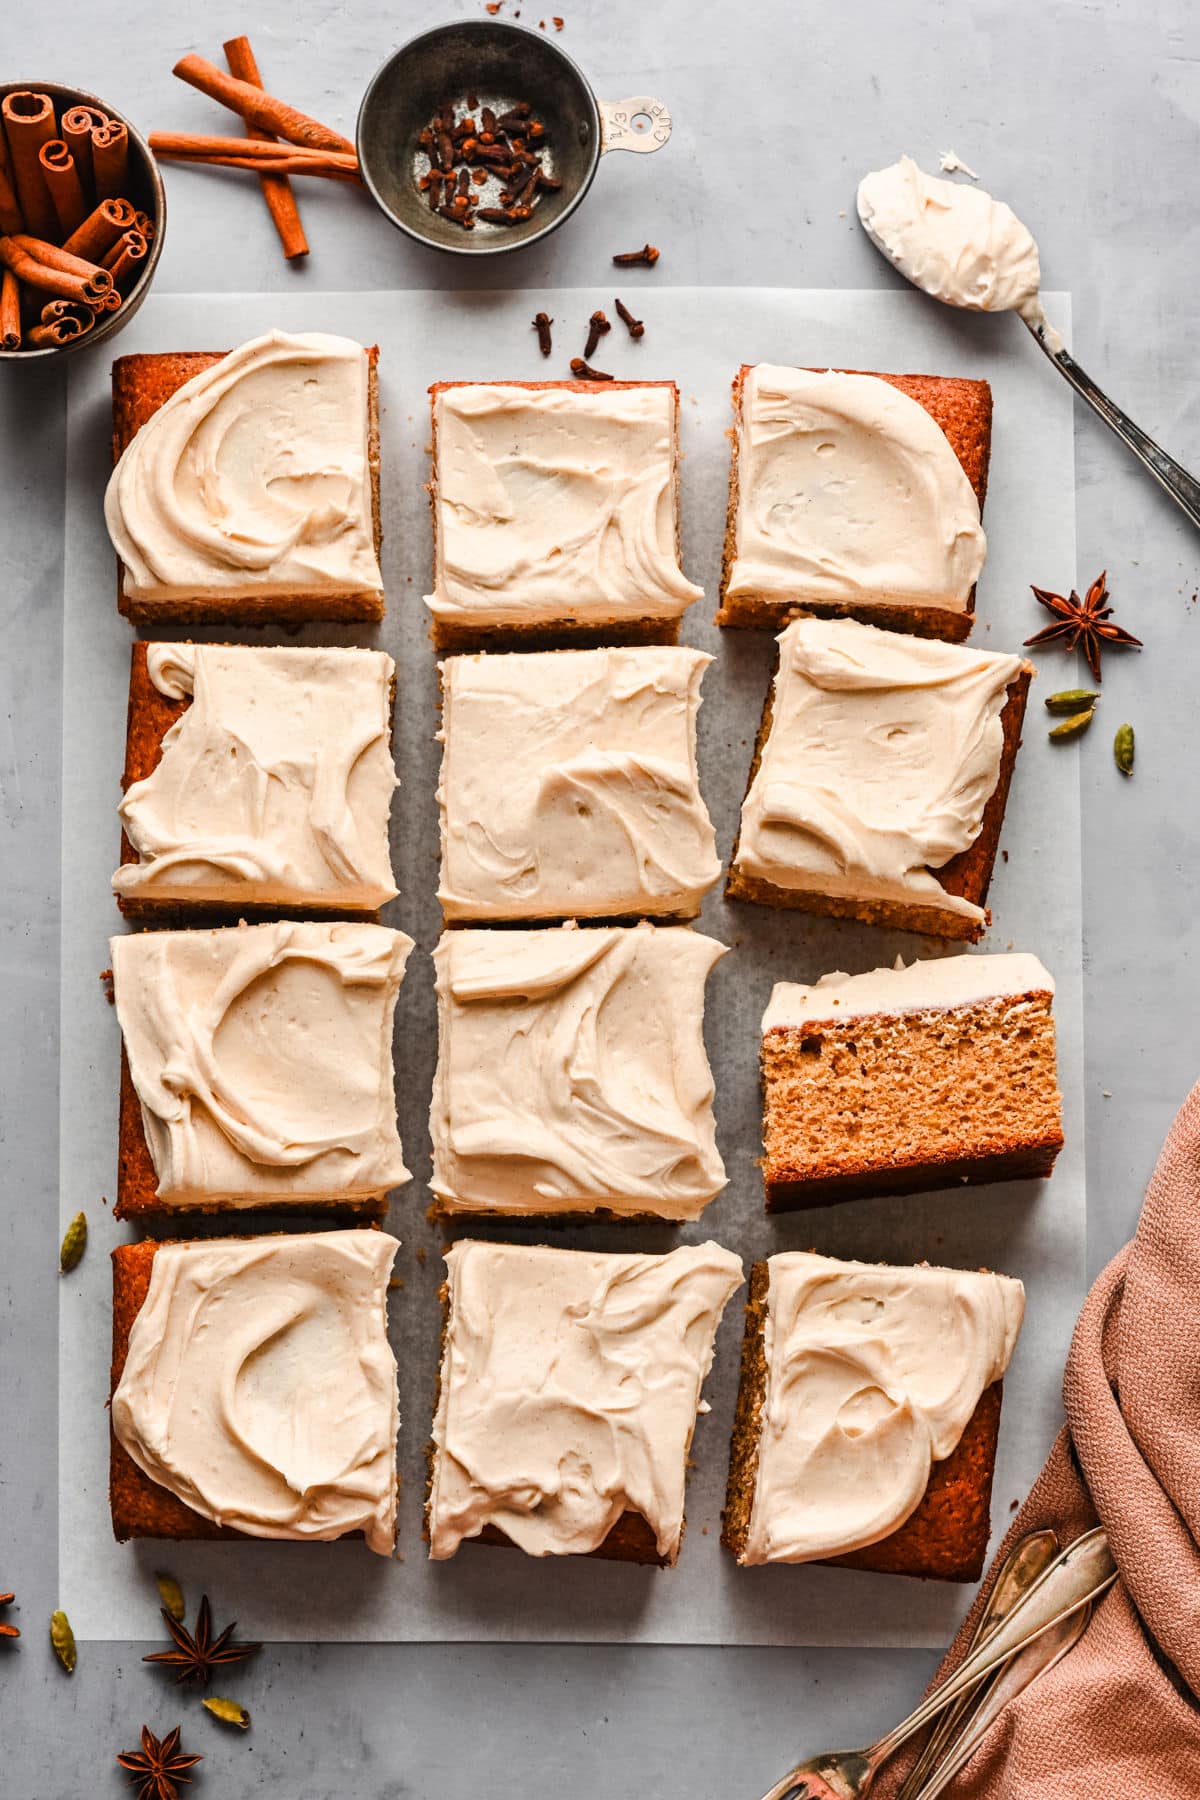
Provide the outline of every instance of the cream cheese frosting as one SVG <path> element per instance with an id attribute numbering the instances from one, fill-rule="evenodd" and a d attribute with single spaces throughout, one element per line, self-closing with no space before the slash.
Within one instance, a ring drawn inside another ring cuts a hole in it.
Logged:
<path id="1" fill-rule="evenodd" d="M 684 578 L 677 563 L 676 390 L 671 383 L 580 389 L 475 383 L 450 386 L 434 393 L 435 586 L 426 601 L 436 620 L 463 625 L 582 624 L 629 618 L 677 619 L 704 591 Z"/>
<path id="2" fill-rule="evenodd" d="M 781 887 L 864 900 L 887 899 L 938 906 L 983 921 L 984 909 L 945 890 L 932 872 L 974 843 L 1000 774 L 1003 752 L 1002 713 L 1009 688 L 1024 667 L 1019 657 L 903 635 L 853 621 L 803 617 L 780 633 L 770 729 L 743 810 L 736 865 L 745 873 Z"/>
<path id="3" fill-rule="evenodd" d="M 244 903 L 376 909 L 395 896 L 388 844 L 388 810 L 396 780 L 390 749 L 390 700 L 395 664 L 383 652 L 361 649 L 251 647 L 188 643 L 152 643 L 146 651 L 148 677 L 161 694 L 192 701 L 163 737 L 161 760 L 149 775 L 131 785 L 118 811 L 138 859 L 114 874 L 113 889 L 122 896 L 201 903 Z"/>
<path id="4" fill-rule="evenodd" d="M 439 1009 L 439 1050 L 430 1117 L 434 1194 L 451 1211 L 518 1214 L 596 1211 L 692 1220 L 726 1184 L 712 1113 L 713 1083 L 703 1042 L 704 983 L 726 947 L 687 929 L 642 924 L 632 929 L 461 930 L 445 934 L 435 952 Z"/>
<path id="5" fill-rule="evenodd" d="M 905 154 L 892 166 L 867 174 L 860 182 L 857 199 L 859 218 L 873 243 L 909 281 L 942 302 L 973 311 L 1015 311 L 1029 324 L 1051 336 L 1040 295 L 1040 263 L 1036 241 L 1009 206 L 979 188 L 930 176 Z"/>
<path id="6" fill-rule="evenodd" d="M 124 593 L 129 599 L 158 600 L 185 596 L 223 598 L 382 593 L 382 580 L 374 544 L 369 437 L 369 366 L 366 351 L 351 339 L 320 333 L 292 335 L 276 330 L 249 341 L 187 381 L 152 414 L 123 452 L 108 485 L 104 506 L 108 530 L 124 569 Z"/>
<path id="7" fill-rule="evenodd" d="M 798 1027 L 841 1018 L 967 1007 L 994 999 L 1037 993 L 1054 994 L 1054 979 L 1036 956 L 1026 953 L 977 953 L 914 961 L 906 967 L 900 959 L 893 968 L 882 967 L 857 975 L 835 972 L 824 975 L 814 984 L 776 983 L 762 1020 L 762 1033 L 781 1027 Z"/>
<path id="8" fill-rule="evenodd" d="M 891 604 L 964 612 L 983 565 L 987 548 L 976 494 L 942 428 L 918 401 L 876 375 L 760 364 L 745 372 L 737 424 L 738 478 L 734 558 L 727 587 L 728 597 L 768 595 L 804 604 Z"/>
<path id="9" fill-rule="evenodd" d="M 741 1260 L 713 1242 L 679 1248 L 666 1255 L 613 1254 L 465 1241 L 447 1252 L 449 1311 L 433 1440 L 435 1449 L 428 1513 L 431 1558 L 444 1559 L 490 1524 L 531 1556 L 577 1554 L 596 1549 L 625 1512 L 639 1513 L 653 1530 L 659 1555 L 673 1560 L 681 1538 L 688 1451 L 721 1313 L 742 1280 Z"/>
<path id="10" fill-rule="evenodd" d="M 398 1241 L 380 1231 L 347 1231 L 164 1243 L 155 1250 L 147 1296 L 132 1325 L 125 1366 L 110 1407 L 113 1429 L 121 1445 L 150 1478 L 206 1518 L 258 1538 L 328 1540 L 361 1530 L 372 1550 L 388 1556 L 394 1549 L 397 1491 L 395 1448 L 398 1424 L 396 1365 L 387 1339 L 387 1284 Z"/>
<path id="11" fill-rule="evenodd" d="M 393 1012 L 412 940 L 400 933 L 367 923 L 278 923 L 204 931 L 145 932 L 110 940 L 116 1008 L 161 1201 L 173 1206 L 286 1204 L 301 1198 L 377 1198 L 408 1179 L 396 1125 L 391 1049 Z"/>
<path id="12" fill-rule="evenodd" d="M 1002 1275 L 927 1267 L 887 1267 L 795 1252 L 771 1256 L 763 1343 L 766 1371 L 754 1496 L 743 1563 L 804 1562 L 874 1544 L 897 1530 L 921 1503 L 933 1465 L 954 1451 L 985 1389 L 1005 1375 L 1024 1316 L 1023 1284 Z"/>
<path id="13" fill-rule="evenodd" d="M 443 758 L 438 796 L 441 812 L 442 858 L 439 898 L 448 919 L 528 919 L 694 913 L 720 872 L 714 834 L 698 785 L 695 744 L 701 680 L 711 657 L 686 648 L 647 647 L 452 657 L 442 664 Z"/>

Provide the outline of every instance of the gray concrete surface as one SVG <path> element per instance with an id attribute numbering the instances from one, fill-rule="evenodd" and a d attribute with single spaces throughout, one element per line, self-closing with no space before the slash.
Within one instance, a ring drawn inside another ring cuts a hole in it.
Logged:
<path id="1" fill-rule="evenodd" d="M 249 1739 L 226 1734 L 139 1664 L 145 1645 L 84 1645 L 72 1681 L 54 1665 L 43 1631 L 56 1592 L 56 1090 L 63 392 L 57 374 L 0 373 L 0 839 L 3 1024 L 0 1053 L 0 1588 L 18 1590 L 22 1645 L 0 1648 L 0 1792 L 14 1800 L 57 1800 L 130 1791 L 112 1759 L 147 1719 L 162 1730 L 182 1716 L 190 1746 L 206 1753 L 195 1794 L 355 1800 L 592 1800 L 640 1791 L 661 1800 L 753 1800 L 800 1746 L 864 1737 L 902 1710 L 932 1666 L 926 1654 L 727 1650 L 447 1647 L 267 1649 L 236 1687 L 255 1715 Z M 1192 374 L 1200 317 L 1194 175 L 1200 127 L 1200 16 L 1182 0 L 993 0 L 715 5 L 706 0 L 553 0 L 567 18 L 563 40 L 605 95 L 655 91 L 673 107 L 677 136 L 662 157 L 611 159 L 582 214 L 542 246 L 506 261 L 502 277 L 529 285 L 590 280 L 615 248 L 654 238 L 675 282 L 869 286 L 892 279 L 849 217 L 857 173 L 907 148 L 928 162 L 952 145 L 1019 209 L 1041 240 L 1047 285 L 1073 290 L 1078 358 L 1182 460 L 1200 465 L 1200 401 Z M 1200 669 L 1200 539 L 1087 415 L 1077 419 L 1079 581 L 1107 566 L 1120 618 L 1147 641 L 1144 653 L 1108 659 L 1102 731 L 1083 747 L 1090 1263 L 1097 1269 L 1128 1234 L 1163 1133 L 1199 1066 L 1195 693 Z M 78 81 L 146 125 L 209 126 L 213 110 L 168 74 L 176 55 L 248 29 L 270 86 L 349 130 L 360 90 L 389 47 L 438 16 L 482 10 L 455 0 L 438 9 L 355 0 L 269 0 L 204 11 L 168 0 L 10 9 L 2 34 L 4 76 Z M 341 189 L 305 196 L 314 255 L 300 272 L 283 266 L 251 185 L 231 176 L 173 170 L 163 290 L 470 284 L 488 278 L 407 244 Z M 1138 773 L 1122 785 L 1107 755 L 1107 727 L 1124 717 L 1138 727 Z"/>

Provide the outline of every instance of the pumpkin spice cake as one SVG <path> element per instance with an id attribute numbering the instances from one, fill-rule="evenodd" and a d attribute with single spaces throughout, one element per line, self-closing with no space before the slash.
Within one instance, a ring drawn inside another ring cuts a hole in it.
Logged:
<path id="1" fill-rule="evenodd" d="M 1023 1284 L 1004 1275 L 930 1267 L 890 1267 L 791 1251 L 753 1265 L 722 1537 L 741 1565 L 818 1562 L 953 1581 L 977 1581 L 986 1556 L 1002 1383 L 1020 1331 L 1024 1307 Z"/>
<path id="2" fill-rule="evenodd" d="M 113 446 L 115 466 L 105 498 L 106 523 L 119 560 L 118 608 L 138 625 L 325 620 L 380 620 L 384 615 L 379 487 L 378 351 L 323 332 L 294 335 L 275 330 L 226 354 L 203 352 L 132 355 L 113 364 Z"/>
<path id="3" fill-rule="evenodd" d="M 760 365 L 742 367 L 733 385 L 732 467 L 718 624 L 778 629 L 800 608 L 818 614 L 861 618 L 888 627 L 958 642 L 970 635 L 976 586 L 987 550 L 981 522 L 990 450 L 992 403 L 988 382 L 923 375 L 898 375 Z"/>
<path id="4" fill-rule="evenodd" d="M 726 947 L 690 929 L 641 924 L 636 927 L 462 930 L 445 933 L 435 951 L 439 1018 L 438 1053 L 430 1116 L 433 1156 L 432 1188 L 441 1214 L 614 1216 L 693 1220 L 726 1184 L 712 1111 L 713 1083 L 703 1041 L 704 981 Z"/>
<path id="5" fill-rule="evenodd" d="M 392 1061 L 392 1018 L 412 939 L 372 923 L 276 922 L 225 929 L 147 932 L 113 938 L 110 943 L 116 1011 L 123 1038 L 116 1217 L 272 1207 L 346 1211 L 373 1218 L 385 1210 L 387 1192 L 408 1179 L 397 1130 Z"/>
<path id="6" fill-rule="evenodd" d="M 777 671 L 766 703 L 726 889 L 731 898 L 846 917 L 947 938 L 977 940 L 991 920 L 985 906 L 1033 668 L 1019 657 L 908 636 L 850 620 L 801 616 L 780 633 Z"/>
<path id="7" fill-rule="evenodd" d="M 396 780 L 390 745 L 394 663 L 384 652 L 363 649 L 138 642 L 133 645 L 123 801 L 122 865 L 112 880 L 121 910 L 129 916 L 159 920 L 198 910 L 259 909 L 372 913 L 396 895 L 388 843 L 388 812 Z"/>
<path id="8" fill-rule="evenodd" d="M 768 1211 L 783 1211 L 865 1196 L 1050 1175 L 1063 1140 L 1053 1012 L 1054 981 L 1036 957 L 1026 954 L 961 954 L 858 975 L 829 974 L 813 985 L 777 983 L 762 1022 L 764 1176 Z"/>
<path id="9" fill-rule="evenodd" d="M 678 390 L 673 382 L 443 382 L 431 387 L 432 445 L 431 501 L 434 542 L 434 590 L 426 597 L 438 649 L 450 650 L 568 641 L 675 643 L 681 614 L 704 593 L 680 571 L 678 467 Z"/>
<path id="10" fill-rule="evenodd" d="M 462 1240 L 448 1251 L 440 1383 L 429 1458 L 426 1528 L 432 1559 L 449 1559 L 466 1539 L 514 1546 L 535 1557 L 583 1554 L 669 1566 L 677 1559 L 684 1529 L 684 1488 L 691 1443 L 721 1312 L 743 1280 L 741 1259 L 712 1242 L 657 1255 L 611 1254 Z"/>
<path id="11" fill-rule="evenodd" d="M 114 1250 L 110 1495 L 114 1534 L 120 1542 L 132 1537 L 325 1540 L 363 1535 L 371 1549 L 388 1556 L 394 1549 L 397 1494 L 395 1448 L 398 1424 L 396 1365 L 387 1339 L 387 1291 L 397 1240 L 378 1230 L 359 1230 L 127 1244 Z"/>
<path id="12" fill-rule="evenodd" d="M 447 923 L 570 919 L 693 918 L 721 870 L 712 825 L 700 794 L 696 758 L 696 719 L 708 656 L 691 648 L 649 646 L 454 656 L 441 663 L 443 755 L 438 793 L 442 852 L 439 898 Z"/>

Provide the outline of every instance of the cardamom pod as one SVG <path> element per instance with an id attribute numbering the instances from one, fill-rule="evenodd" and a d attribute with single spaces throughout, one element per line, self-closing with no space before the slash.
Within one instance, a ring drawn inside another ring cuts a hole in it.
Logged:
<path id="1" fill-rule="evenodd" d="M 1128 777 L 1133 771 L 1135 752 L 1135 742 L 1133 726 L 1125 722 L 1118 729 L 1115 735 L 1113 749 L 1115 762 L 1121 773 Z"/>
<path id="2" fill-rule="evenodd" d="M 1073 714 L 1093 707 L 1099 697 L 1097 692 L 1085 689 L 1061 690 L 1047 696 L 1044 703 L 1048 710 L 1056 714 Z"/>
<path id="3" fill-rule="evenodd" d="M 218 1697 L 203 1698 L 202 1705 L 216 1718 L 245 1730 L 249 1728 L 251 1721 L 249 1712 L 238 1702 Z"/>
<path id="4" fill-rule="evenodd" d="M 88 1231 L 86 1215 L 82 1210 L 77 1213 L 68 1226 L 61 1243 L 60 1254 L 60 1272 L 65 1273 L 74 1269 L 80 1261 L 86 1248 Z"/>
<path id="5" fill-rule="evenodd" d="M 50 1626 L 50 1639 L 55 1655 L 64 1669 L 69 1675 L 76 1667 L 77 1655 L 75 1637 L 66 1614 L 63 1610 L 57 1610 L 51 1615 Z"/>
<path id="6" fill-rule="evenodd" d="M 175 1621 L 182 1622 L 186 1614 L 185 1598 L 180 1583 L 168 1573 L 156 1571 L 155 1580 L 163 1607 Z"/>
<path id="7" fill-rule="evenodd" d="M 1094 708 L 1089 708 L 1085 711 L 1078 712 L 1065 719 L 1062 723 L 1050 729 L 1048 735 L 1051 741 L 1063 741 L 1085 732 L 1094 717 Z"/>

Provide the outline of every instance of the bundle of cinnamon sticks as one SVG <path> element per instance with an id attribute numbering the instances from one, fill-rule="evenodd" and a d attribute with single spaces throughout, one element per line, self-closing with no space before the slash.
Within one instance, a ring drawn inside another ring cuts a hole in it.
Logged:
<path id="1" fill-rule="evenodd" d="M 278 231 L 284 255 L 290 260 L 309 252 L 290 178 L 297 174 L 358 183 L 361 179 L 353 142 L 264 90 L 250 42 L 244 35 L 223 45 L 229 73 L 194 53 L 182 57 L 172 73 L 241 117 L 248 135 L 237 137 L 171 132 L 153 132 L 148 142 L 159 159 L 256 171 L 266 203 Z"/>
<path id="2" fill-rule="evenodd" d="M 59 117 L 49 94 L 16 90 L 0 101 L 0 349 L 11 351 L 59 346 L 90 331 L 99 317 L 118 309 L 141 275 L 156 228 L 154 221 L 124 196 L 128 186 L 128 130 L 124 123 L 87 104 L 67 107 Z"/>

